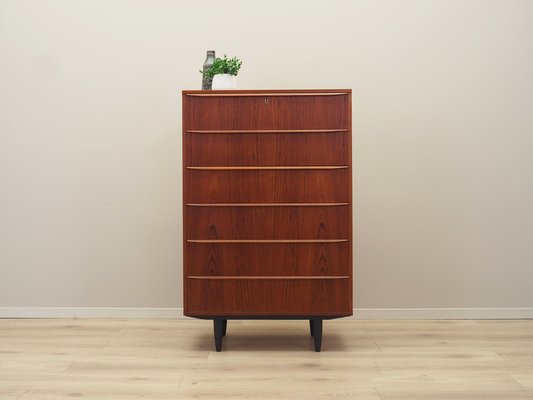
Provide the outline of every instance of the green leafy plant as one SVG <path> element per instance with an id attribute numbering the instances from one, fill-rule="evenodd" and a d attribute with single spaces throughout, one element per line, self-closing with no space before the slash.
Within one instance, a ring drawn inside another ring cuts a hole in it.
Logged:
<path id="1" fill-rule="evenodd" d="M 206 77 L 212 78 L 216 75 L 220 74 L 224 74 L 237 75 L 242 65 L 242 61 L 235 57 L 229 59 L 224 53 L 224 58 L 216 58 L 214 61 L 212 66 L 204 71 L 203 69 L 199 72 L 203 73 L 205 72 Z"/>

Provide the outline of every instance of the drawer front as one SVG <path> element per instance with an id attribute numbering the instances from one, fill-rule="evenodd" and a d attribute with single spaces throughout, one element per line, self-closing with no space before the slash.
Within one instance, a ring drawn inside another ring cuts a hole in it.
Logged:
<path id="1" fill-rule="evenodd" d="M 240 280 L 232 279 L 189 279 L 187 281 L 185 314 L 191 316 L 210 316 L 279 315 L 325 315 L 330 316 L 334 315 L 343 316 L 352 314 L 351 293 L 351 284 L 349 279 L 266 279 L 256 280 L 244 279 Z"/>
<path id="2" fill-rule="evenodd" d="M 348 168 L 328 170 L 258 170 L 223 171 L 205 170 L 186 170 L 185 185 L 185 203 L 191 203 L 318 203 L 322 202 L 333 203 L 350 201 L 350 172 Z"/>
<path id="3" fill-rule="evenodd" d="M 338 132 L 310 133 L 271 133 L 253 134 L 209 133 L 205 134 L 191 133 L 186 133 L 186 146 L 185 157 L 187 166 L 239 166 L 328 165 L 349 165 L 349 133 L 342 131 Z"/>
<path id="4" fill-rule="evenodd" d="M 187 276 L 299 276 L 336 276 L 351 275 L 350 251 L 352 244 L 350 240 L 345 242 L 299 243 L 207 243 L 187 242 L 185 246 L 185 268 Z"/>
<path id="5" fill-rule="evenodd" d="M 349 98 L 348 94 L 332 95 L 278 96 L 274 94 L 266 94 L 262 96 L 235 96 L 225 97 L 184 95 L 184 106 L 187 111 L 184 115 L 184 125 L 187 130 L 227 130 L 284 129 L 320 129 L 349 128 Z"/>
<path id="6" fill-rule="evenodd" d="M 350 234 L 349 213 L 348 205 L 342 206 L 300 206 L 290 207 L 284 206 L 236 207 L 188 206 L 188 220 L 186 232 L 186 237 L 190 239 L 348 239 Z"/>

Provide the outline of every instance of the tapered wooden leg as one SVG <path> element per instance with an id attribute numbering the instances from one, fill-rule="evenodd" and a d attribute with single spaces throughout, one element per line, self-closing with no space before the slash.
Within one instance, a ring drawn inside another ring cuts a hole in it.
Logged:
<path id="1" fill-rule="evenodd" d="M 311 337 L 312 336 L 314 336 L 313 324 L 313 320 L 309 320 L 310 330 Z"/>
<path id="2" fill-rule="evenodd" d="M 227 319 L 223 320 L 223 336 L 226 336 L 227 326 Z"/>
<path id="3" fill-rule="evenodd" d="M 214 332 L 215 348 L 217 352 L 221 351 L 222 344 L 222 340 L 224 328 L 224 320 L 220 319 L 214 319 Z"/>
<path id="4" fill-rule="evenodd" d="M 314 340 L 315 351 L 320 353 L 321 349 L 322 335 L 322 330 L 323 320 L 321 319 L 313 319 L 315 320 L 311 320 L 312 325 L 312 329 Z"/>

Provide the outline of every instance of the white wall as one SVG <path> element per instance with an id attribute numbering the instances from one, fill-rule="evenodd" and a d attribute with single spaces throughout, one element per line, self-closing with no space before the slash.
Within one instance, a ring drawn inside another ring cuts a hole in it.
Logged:
<path id="1" fill-rule="evenodd" d="M 242 57 L 241 88 L 353 88 L 355 220 L 355 301 L 358 308 L 533 308 L 533 26 L 533 1 L 518 1 L 393 1 L 142 1 L 0 0 L 0 307 L 122 307 L 175 308 L 181 306 L 181 101 L 178 90 L 200 88 L 200 68 L 208 48 Z"/>

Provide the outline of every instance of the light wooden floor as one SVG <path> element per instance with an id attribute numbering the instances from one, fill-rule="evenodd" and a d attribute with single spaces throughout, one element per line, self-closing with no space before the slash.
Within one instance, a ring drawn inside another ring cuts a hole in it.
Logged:
<path id="1" fill-rule="evenodd" d="M 421 399 L 457 400 L 466 399 L 533 399 L 533 320 L 499 321 L 371 321 L 337 320 L 324 322 L 323 352 L 314 353 L 307 321 L 228 321 L 228 334 L 220 354 L 213 351 L 212 322 L 197 320 L 115 320 L 23 319 L 19 320 L 0 320 L 0 399 L 138 399 L 362 399 L 366 400 Z"/>

